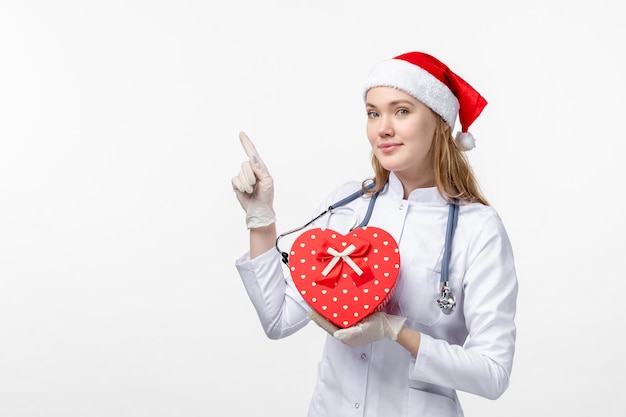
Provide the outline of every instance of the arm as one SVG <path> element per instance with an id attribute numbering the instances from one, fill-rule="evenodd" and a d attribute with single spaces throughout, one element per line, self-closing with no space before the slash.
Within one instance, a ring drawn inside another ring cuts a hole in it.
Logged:
<path id="1" fill-rule="evenodd" d="M 418 332 L 407 327 L 402 327 L 397 337 L 397 342 L 402 346 L 414 356 L 417 356 L 419 349 L 421 338 L 421 334 Z"/>
<path id="2" fill-rule="evenodd" d="M 290 335 L 308 322 L 306 307 L 301 298 L 284 277 L 280 257 L 271 251 L 277 238 L 275 222 L 276 218 L 273 208 L 273 179 L 253 144 L 245 134 L 241 133 L 239 138 L 249 159 L 242 163 L 240 172 L 232 180 L 233 189 L 242 207 L 246 213 L 246 223 L 249 230 L 249 252 L 236 261 L 236 266 L 266 334 L 270 339 L 277 339 Z"/>
<path id="3" fill-rule="evenodd" d="M 467 260 L 463 280 L 463 299 L 462 310 L 452 314 L 463 314 L 468 334 L 467 340 L 463 346 L 452 344 L 445 340 L 435 338 L 425 334 L 421 335 L 414 368 L 410 377 L 422 381 L 479 395 L 491 399 L 496 399 L 507 389 L 515 350 L 516 328 L 514 322 L 518 287 L 512 251 L 508 237 L 499 218 L 495 214 L 486 216 L 485 221 L 476 224 L 475 234 L 470 240 L 465 255 Z"/>
<path id="4" fill-rule="evenodd" d="M 450 343 L 442 336 L 438 338 L 417 331 L 405 325 L 405 318 L 384 313 L 376 313 L 351 328 L 339 329 L 331 325 L 315 313 L 310 314 L 313 320 L 337 339 L 351 346 L 374 342 L 385 337 L 396 341 L 416 358 L 410 378 L 452 389 L 464 391 L 492 399 L 498 398 L 508 386 L 514 352 L 515 336 L 514 318 L 516 305 L 517 282 L 510 245 L 498 217 L 492 217 L 488 225 L 482 224 L 477 227 L 479 231 L 467 248 L 469 262 L 464 279 L 465 284 L 462 307 L 454 313 L 459 320 L 463 319 L 469 335 L 464 346 Z"/>
<path id="5" fill-rule="evenodd" d="M 277 236 L 275 223 L 271 223 L 270 225 L 263 227 L 249 229 L 250 241 L 250 258 L 253 259 L 268 251 L 274 247 Z"/>

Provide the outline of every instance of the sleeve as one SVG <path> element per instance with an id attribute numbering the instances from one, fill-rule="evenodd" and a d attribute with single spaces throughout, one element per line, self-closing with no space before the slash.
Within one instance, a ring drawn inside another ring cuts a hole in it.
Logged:
<path id="1" fill-rule="evenodd" d="M 411 377 L 430 383 L 475 394 L 490 399 L 495 399 L 501 396 L 508 387 L 515 347 L 516 334 L 515 317 L 518 287 L 513 254 L 510 241 L 499 217 L 494 213 L 478 224 L 475 238 L 470 240 L 467 250 L 467 266 L 463 280 L 463 299 L 462 312 L 468 333 L 464 346 L 450 344 L 446 340 L 438 339 L 422 334 L 419 350 Z"/>
<path id="2" fill-rule="evenodd" d="M 298 292 L 290 276 L 285 270 L 279 253 L 272 249 L 251 260 L 247 251 L 235 263 L 249 297 L 256 311 L 266 335 L 271 339 L 278 339 L 286 337 L 294 333 L 306 325 L 310 320 L 308 314 L 312 309 Z M 333 202 L 359 189 L 361 184 L 353 181 L 344 184 L 330 193 L 318 208 L 319 212 L 323 211 Z M 315 221 L 308 227 L 316 227 Z"/>
<path id="3" fill-rule="evenodd" d="M 285 278 L 279 254 L 273 250 L 269 251 L 251 260 L 248 251 L 237 260 L 235 264 L 248 295 L 256 311 L 263 329 L 270 339 L 279 339 L 289 336 L 306 325 L 309 321 L 308 314 L 310 308 L 297 292 L 291 281 Z"/>

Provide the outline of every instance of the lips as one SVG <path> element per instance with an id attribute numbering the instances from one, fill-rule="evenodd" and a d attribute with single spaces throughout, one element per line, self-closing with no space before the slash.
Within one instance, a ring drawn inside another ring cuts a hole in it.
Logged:
<path id="1" fill-rule="evenodd" d="M 383 143 L 385 144 L 380 144 L 378 147 L 380 151 L 384 153 L 388 153 L 392 152 L 400 147 L 402 145 L 399 143 Z"/>

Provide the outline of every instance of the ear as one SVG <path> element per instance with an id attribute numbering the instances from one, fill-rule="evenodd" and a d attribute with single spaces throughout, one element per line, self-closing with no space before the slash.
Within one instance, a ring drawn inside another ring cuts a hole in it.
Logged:
<path id="1" fill-rule="evenodd" d="M 451 134 L 451 128 L 450 126 L 442 117 L 440 123 L 442 134 L 443 132 L 446 136 L 450 136 Z"/>

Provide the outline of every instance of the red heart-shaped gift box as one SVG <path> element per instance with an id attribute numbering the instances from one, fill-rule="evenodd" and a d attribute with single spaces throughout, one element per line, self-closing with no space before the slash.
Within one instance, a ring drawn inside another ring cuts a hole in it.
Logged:
<path id="1" fill-rule="evenodd" d="M 290 273 L 297 289 L 310 306 L 322 316 L 340 328 L 350 327 L 383 307 L 391 295 L 400 270 L 400 256 L 397 242 L 388 232 L 376 227 L 367 226 L 353 230 L 345 236 L 330 229 L 311 229 L 301 234 L 292 244 L 289 259 Z"/>

